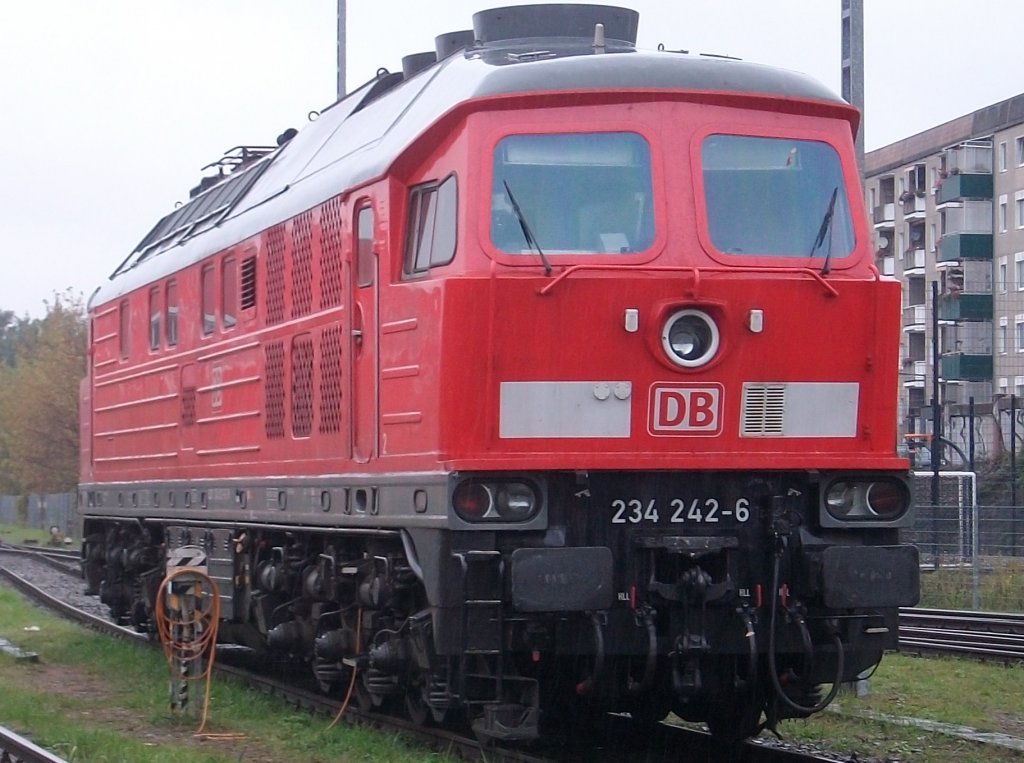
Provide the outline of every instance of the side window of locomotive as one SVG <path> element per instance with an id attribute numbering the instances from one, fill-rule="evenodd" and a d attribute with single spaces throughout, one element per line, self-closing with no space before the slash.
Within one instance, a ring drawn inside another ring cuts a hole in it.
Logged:
<path id="1" fill-rule="evenodd" d="M 119 304 L 118 311 L 119 309 L 119 353 L 122 360 L 129 358 L 130 342 L 130 337 L 129 333 L 130 327 L 130 317 L 129 304 L 127 300 L 122 300 Z"/>
<path id="2" fill-rule="evenodd" d="M 236 326 L 239 300 L 238 266 L 237 261 L 234 257 L 227 257 L 222 261 L 221 286 L 222 325 L 226 329 Z"/>
<path id="3" fill-rule="evenodd" d="M 493 245 L 503 253 L 536 255 L 537 248 L 546 253 L 602 254 L 626 254 L 644 251 L 654 243 L 654 229 L 650 147 L 643 137 L 632 132 L 603 133 L 541 134 L 507 136 L 498 142 L 493 157 L 490 236 Z M 527 231 L 535 241 L 528 241 Z"/>
<path id="4" fill-rule="evenodd" d="M 159 287 L 152 287 L 149 291 L 149 346 L 150 350 L 156 350 L 160 348 L 160 330 L 161 316 L 160 293 Z"/>
<path id="5" fill-rule="evenodd" d="M 722 253 L 751 256 L 810 257 L 841 259 L 853 251 L 854 235 L 839 156 L 829 144 L 816 141 L 714 134 L 704 139 L 701 148 L 701 163 L 708 230 L 712 245 Z"/>
<path id="6" fill-rule="evenodd" d="M 215 302 L 216 294 L 214 280 L 214 265 L 204 265 L 201 271 L 201 329 L 204 336 L 212 334 L 216 325 Z"/>
<path id="7" fill-rule="evenodd" d="M 429 268 L 449 264 L 455 257 L 457 220 L 457 178 L 452 174 L 439 184 L 434 182 L 418 186 L 410 190 L 406 247 L 403 272 L 407 275 L 427 272 Z"/>
<path id="8" fill-rule="evenodd" d="M 172 279 L 167 283 L 165 296 L 166 298 L 166 332 L 167 344 L 170 348 L 176 346 L 178 337 L 178 306 L 176 281 Z"/>
<path id="9" fill-rule="evenodd" d="M 357 234 L 356 257 L 357 285 L 361 287 L 371 286 L 374 282 L 375 265 L 373 247 L 373 240 L 374 220 L 372 207 L 364 206 L 358 210 L 356 225 Z"/>

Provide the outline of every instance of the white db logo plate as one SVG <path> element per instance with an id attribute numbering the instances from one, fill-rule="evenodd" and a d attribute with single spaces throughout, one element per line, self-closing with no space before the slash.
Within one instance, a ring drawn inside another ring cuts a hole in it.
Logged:
<path id="1" fill-rule="evenodd" d="M 720 434 L 722 429 L 721 410 L 724 388 L 720 385 L 673 384 L 659 383 L 651 386 L 649 425 L 651 434 L 658 436 L 690 436 L 695 435 L 714 436 Z"/>

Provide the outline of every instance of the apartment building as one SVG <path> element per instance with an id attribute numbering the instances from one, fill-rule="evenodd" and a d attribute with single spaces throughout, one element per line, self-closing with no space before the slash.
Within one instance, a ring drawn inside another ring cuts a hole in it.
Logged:
<path id="1" fill-rule="evenodd" d="M 1011 428 L 1024 438 L 1024 433 L 1024 368 L 1024 97 L 1024 93 L 868 153 L 865 158 L 865 191 L 879 270 L 903 281 L 903 312 L 900 362 L 900 422 L 902 434 L 932 432 L 933 381 L 938 359 L 939 401 L 946 435 L 966 448 L 970 442 L 972 421 L 976 454 L 983 458 L 1009 443 Z"/>

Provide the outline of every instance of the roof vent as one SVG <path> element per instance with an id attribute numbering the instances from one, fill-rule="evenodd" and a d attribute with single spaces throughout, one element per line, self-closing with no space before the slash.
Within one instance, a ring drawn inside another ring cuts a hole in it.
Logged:
<path id="1" fill-rule="evenodd" d="M 512 6 L 492 9 L 479 12 L 473 15 L 473 24 L 476 40 L 487 43 L 527 38 L 558 37 L 593 38 L 595 24 L 603 24 L 606 38 L 636 45 L 639 16 L 638 12 L 627 8 L 587 4 L 544 4 L 538 5 Z"/>
<path id="2" fill-rule="evenodd" d="M 473 30 L 461 30 L 440 35 L 435 38 L 435 50 L 438 62 L 461 50 L 472 47 L 475 43 L 475 36 Z"/>
<path id="3" fill-rule="evenodd" d="M 402 60 L 402 65 L 403 77 L 407 80 L 419 72 L 433 65 L 437 60 L 436 53 L 431 51 L 405 55 Z"/>

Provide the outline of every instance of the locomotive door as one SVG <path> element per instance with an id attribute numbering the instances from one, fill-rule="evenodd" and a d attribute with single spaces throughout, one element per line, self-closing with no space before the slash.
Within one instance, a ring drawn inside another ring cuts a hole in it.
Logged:
<path id="1" fill-rule="evenodd" d="M 377 258 L 374 249 L 374 216 L 372 206 L 367 201 L 358 210 L 356 216 L 356 231 L 355 262 L 349 272 L 353 275 L 350 356 L 352 360 L 352 372 L 351 419 L 353 460 L 365 464 L 376 454 L 378 397 L 377 370 Z"/>

